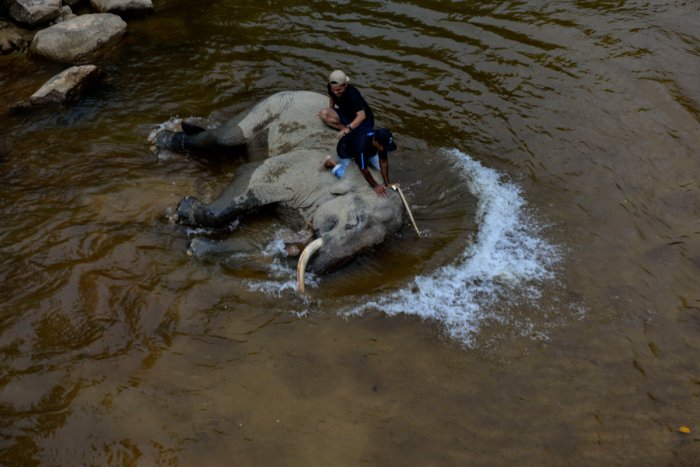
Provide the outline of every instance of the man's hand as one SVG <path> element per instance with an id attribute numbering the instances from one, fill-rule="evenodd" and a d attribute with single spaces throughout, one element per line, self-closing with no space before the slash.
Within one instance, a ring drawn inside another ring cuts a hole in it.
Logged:
<path id="1" fill-rule="evenodd" d="M 381 197 L 386 197 L 388 193 L 387 191 L 387 187 L 383 185 L 377 185 L 373 187 L 373 189 L 378 196 Z"/>

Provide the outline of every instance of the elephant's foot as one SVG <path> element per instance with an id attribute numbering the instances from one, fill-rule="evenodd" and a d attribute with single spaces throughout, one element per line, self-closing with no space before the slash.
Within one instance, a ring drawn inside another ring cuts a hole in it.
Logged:
<path id="1" fill-rule="evenodd" d="M 174 132 L 170 130 L 164 130 L 157 134 L 156 141 L 156 146 L 162 149 L 166 149 L 178 152 L 185 152 L 185 141 L 186 135 L 182 132 Z"/>
<path id="2" fill-rule="evenodd" d="M 188 135 L 192 135 L 200 133 L 207 130 L 204 126 L 199 125 L 200 121 L 188 120 L 184 120 L 181 122 L 181 126 L 184 133 Z"/>
<path id="3" fill-rule="evenodd" d="M 208 224 L 207 219 L 209 217 L 205 205 L 195 198 L 187 196 L 181 200 L 176 210 L 176 221 L 181 224 L 192 226 L 198 226 L 204 224 Z"/>

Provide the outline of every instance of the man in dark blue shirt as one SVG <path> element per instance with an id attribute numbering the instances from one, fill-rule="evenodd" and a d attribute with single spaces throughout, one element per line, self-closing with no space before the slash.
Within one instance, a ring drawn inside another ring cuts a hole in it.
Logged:
<path id="1" fill-rule="evenodd" d="M 355 130 L 362 132 L 370 130 L 374 127 L 374 117 L 371 109 L 356 87 L 349 84 L 350 78 L 341 70 L 336 70 L 331 73 L 327 87 L 327 91 L 330 99 L 329 108 L 324 108 L 319 112 L 319 116 L 325 124 L 339 131 L 337 137 L 340 138 Z"/>
<path id="2" fill-rule="evenodd" d="M 366 180 L 378 196 L 383 197 L 387 196 L 387 189 L 390 185 L 388 159 L 388 152 L 394 151 L 397 147 L 391 133 L 388 129 L 378 129 L 365 132 L 353 132 L 342 137 L 339 141 L 337 147 L 337 153 L 341 162 L 336 162 L 329 158 L 325 161 L 324 166 L 330 169 L 337 178 L 342 178 L 351 160 L 356 162 Z M 374 179 L 369 170 L 370 165 L 381 172 L 384 184 L 380 185 Z"/>

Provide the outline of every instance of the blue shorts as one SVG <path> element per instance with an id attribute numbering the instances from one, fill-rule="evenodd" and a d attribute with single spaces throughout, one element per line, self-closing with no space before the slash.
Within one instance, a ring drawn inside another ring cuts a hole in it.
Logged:
<path id="1" fill-rule="evenodd" d="M 338 164 L 332 169 L 331 173 L 338 178 L 342 178 L 343 177 L 348 165 L 353 161 L 349 158 L 341 158 Z M 378 154 L 376 154 L 368 159 L 369 164 L 375 168 L 376 170 L 380 171 L 379 159 Z"/>

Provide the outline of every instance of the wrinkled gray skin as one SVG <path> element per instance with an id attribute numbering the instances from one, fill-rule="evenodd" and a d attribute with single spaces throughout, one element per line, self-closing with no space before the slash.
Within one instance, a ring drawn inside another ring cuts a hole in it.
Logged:
<path id="1" fill-rule="evenodd" d="M 392 190 L 386 198 L 379 198 L 365 180 L 356 166 L 352 164 L 343 179 L 339 180 L 321 166 L 327 154 L 335 158 L 336 132 L 325 126 L 317 116 L 318 110 L 328 105 L 328 96 L 304 91 L 289 91 L 275 94 L 262 101 L 248 111 L 217 128 L 192 134 L 161 132 L 155 142 L 160 148 L 204 154 L 211 152 L 247 153 L 253 161 L 239 168 L 231 183 L 216 200 L 207 205 L 192 197 L 186 197 L 178 204 L 177 217 L 179 223 L 193 226 L 222 227 L 248 212 L 264 206 L 275 205 L 282 221 L 294 230 L 312 229 L 314 237 L 323 239 L 323 247 L 308 263 L 308 270 L 321 273 L 336 269 L 354 257 L 384 242 L 402 226 L 404 212 L 400 197 Z M 381 176 L 375 172 L 374 177 L 381 181 Z"/>

